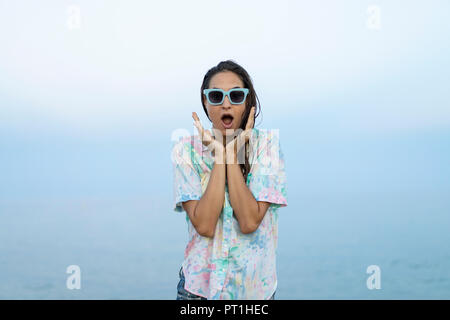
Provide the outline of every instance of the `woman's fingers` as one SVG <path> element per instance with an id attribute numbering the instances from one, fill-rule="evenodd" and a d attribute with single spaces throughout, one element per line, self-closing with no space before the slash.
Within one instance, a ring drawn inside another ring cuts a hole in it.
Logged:
<path id="1" fill-rule="evenodd" d="M 204 138 L 203 136 L 204 141 L 208 142 L 208 144 L 213 140 L 211 132 L 208 130 L 204 130 L 203 132 L 204 136 Z"/>
<path id="2" fill-rule="evenodd" d="M 193 111 L 192 116 L 194 120 L 194 124 L 196 127 L 201 137 L 202 135 L 203 137 L 203 128 L 199 119 L 196 113 L 194 112 Z"/>
<path id="3" fill-rule="evenodd" d="M 246 125 L 245 129 L 248 130 L 248 129 L 252 129 L 254 125 L 254 121 L 255 107 L 252 107 L 250 111 L 248 119 Z"/>
<path id="4" fill-rule="evenodd" d="M 195 112 L 194 113 L 193 111 L 192 116 L 194 120 L 194 124 L 198 131 L 200 138 L 203 140 L 204 135 L 205 137 L 205 132 L 203 126 L 201 124 L 200 120 Z"/>
<path id="5" fill-rule="evenodd" d="M 203 144 L 207 146 L 209 145 L 212 140 L 212 136 L 210 132 L 208 130 L 204 130 L 203 126 L 201 124 L 200 120 L 195 112 L 194 113 L 193 111 L 192 116 L 194 120 L 194 124 L 196 127 L 199 133 L 200 138 Z"/>
<path id="6" fill-rule="evenodd" d="M 248 142 L 250 138 L 254 124 L 254 121 L 255 107 L 252 107 L 250 112 L 249 117 L 247 121 L 246 128 L 243 133 L 242 133 L 245 138 L 245 142 Z"/>

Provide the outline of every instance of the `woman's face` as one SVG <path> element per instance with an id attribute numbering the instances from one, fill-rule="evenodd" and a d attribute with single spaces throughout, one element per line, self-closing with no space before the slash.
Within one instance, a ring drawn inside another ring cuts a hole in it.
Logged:
<path id="1" fill-rule="evenodd" d="M 210 105 L 204 94 L 203 98 L 209 117 L 211 120 L 214 128 L 220 130 L 223 136 L 229 135 L 234 133 L 234 131 L 238 129 L 243 117 L 245 109 L 246 100 L 242 104 L 236 105 L 231 104 L 227 95 L 221 105 Z M 234 72 L 228 71 L 224 71 L 216 74 L 211 78 L 209 88 L 219 88 L 227 91 L 233 88 L 243 88 L 243 82 Z M 224 114 L 230 114 L 233 119 L 230 128 L 226 128 L 222 118 Z"/>

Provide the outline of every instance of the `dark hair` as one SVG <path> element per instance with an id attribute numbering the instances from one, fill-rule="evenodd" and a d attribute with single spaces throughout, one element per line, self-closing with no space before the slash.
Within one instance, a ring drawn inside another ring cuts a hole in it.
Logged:
<path id="1" fill-rule="evenodd" d="M 244 68 L 232 60 L 227 60 L 225 61 L 221 61 L 218 65 L 211 68 L 205 75 L 200 90 L 202 106 L 209 120 L 210 120 L 204 101 L 203 89 L 208 89 L 210 84 L 211 78 L 216 74 L 220 72 L 230 71 L 236 74 L 240 78 L 244 85 L 244 88 L 248 88 L 249 92 L 246 99 L 244 115 L 239 126 L 242 130 L 244 130 L 250 113 L 251 107 L 255 106 L 255 120 L 258 116 L 261 109 L 259 100 L 253 86 L 252 79 Z M 244 181 L 247 181 L 247 176 L 251 168 L 249 163 L 248 154 L 249 143 L 247 142 L 241 151 L 246 150 L 245 155 L 245 163 L 240 165 L 244 177 Z"/>

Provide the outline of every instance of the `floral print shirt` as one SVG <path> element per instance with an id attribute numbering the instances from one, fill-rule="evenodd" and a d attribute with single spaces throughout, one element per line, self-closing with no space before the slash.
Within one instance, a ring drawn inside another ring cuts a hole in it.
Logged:
<path id="1" fill-rule="evenodd" d="M 224 205 L 217 222 L 213 239 L 198 234 L 186 212 L 186 220 L 188 228 L 189 240 L 185 250 L 182 266 L 185 276 L 185 289 L 194 294 L 210 299 L 251 299 L 266 300 L 270 298 L 277 288 L 276 253 L 278 237 L 278 209 L 287 205 L 286 180 L 284 157 L 279 141 L 279 130 L 253 129 L 250 137 L 249 160 L 251 167 L 246 183 L 256 200 L 269 202 L 270 206 L 256 231 L 248 234 L 242 233 L 230 203 L 227 183 L 225 187 Z M 172 157 L 174 177 L 174 211 L 183 212 L 182 202 L 190 200 L 199 200 L 206 189 L 214 163 L 214 158 L 211 151 L 203 145 L 198 135 L 183 136 L 173 144 Z"/>

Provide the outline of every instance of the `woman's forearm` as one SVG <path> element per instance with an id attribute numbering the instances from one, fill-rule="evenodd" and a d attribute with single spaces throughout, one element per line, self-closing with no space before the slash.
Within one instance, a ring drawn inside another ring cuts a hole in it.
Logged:
<path id="1" fill-rule="evenodd" d="M 213 166 L 207 188 L 206 189 L 203 195 L 197 204 L 194 213 L 194 217 L 196 221 L 196 225 L 200 226 L 204 230 L 204 234 L 210 237 L 213 237 L 216 225 L 224 204 L 225 192 L 226 164 L 222 163 L 222 164 L 216 162 Z"/>
<path id="2" fill-rule="evenodd" d="M 227 164 L 226 174 L 227 176 L 228 189 L 231 205 L 238 221 L 242 232 L 245 233 L 252 233 L 255 229 L 255 225 L 257 224 L 259 211 L 258 204 L 256 200 L 246 184 L 239 164 L 234 162 Z"/>

